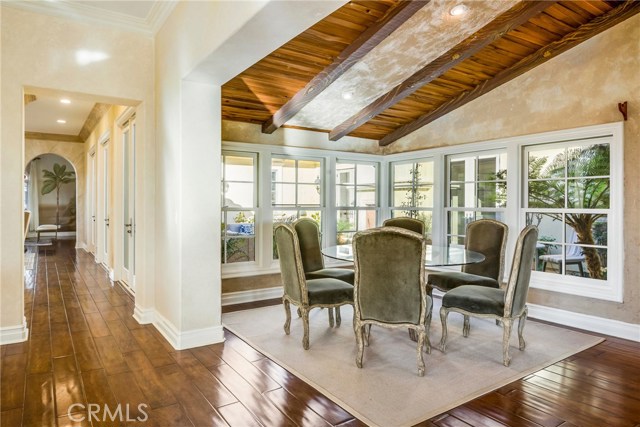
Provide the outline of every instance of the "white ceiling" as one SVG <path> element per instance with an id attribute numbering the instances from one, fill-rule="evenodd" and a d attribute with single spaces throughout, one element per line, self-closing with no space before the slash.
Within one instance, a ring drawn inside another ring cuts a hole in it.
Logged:
<path id="1" fill-rule="evenodd" d="M 81 1 L 77 0 L 49 0 L 45 1 L 3 0 L 2 5 L 55 16 L 60 16 L 88 23 L 95 23 L 115 26 L 125 29 L 144 33 L 152 35 L 159 30 L 166 19 L 173 10 L 179 0 L 139 0 L 135 1 L 119 0 L 108 1 L 90 0 Z"/>
<path id="2" fill-rule="evenodd" d="M 81 99 L 61 93 L 60 95 L 46 95 L 36 94 L 36 101 L 31 102 L 25 106 L 25 131 L 32 132 L 71 135 L 77 136 L 82 128 L 88 116 L 96 102 Z M 71 100 L 71 104 L 64 104 L 59 101 L 64 98 Z M 66 120 L 65 124 L 56 123 L 58 119 Z"/>

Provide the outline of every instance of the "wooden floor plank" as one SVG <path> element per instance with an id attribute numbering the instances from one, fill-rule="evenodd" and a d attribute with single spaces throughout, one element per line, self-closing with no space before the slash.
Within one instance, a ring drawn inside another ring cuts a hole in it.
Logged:
<path id="1" fill-rule="evenodd" d="M 74 248 L 73 241 L 58 240 L 55 250 L 40 251 L 35 269 L 25 276 L 25 314 L 31 335 L 26 343 L 0 346 L 0 406 L 1 426 L 81 426 L 117 425 L 161 427 L 215 425 L 323 425 L 357 427 L 366 425 L 335 403 L 230 332 L 225 330 L 225 342 L 177 352 L 152 325 L 140 325 L 133 317 L 134 301 L 130 294 L 109 280 L 107 272 L 95 263 L 92 256 Z M 605 336 L 602 343 L 419 424 L 426 427 L 443 426 L 466 427 L 470 426 L 615 427 L 640 427 L 640 343 Z M 72 414 L 66 414 L 73 403 L 100 403 L 115 411 L 118 404 L 134 406 L 148 403 L 148 420 L 143 422 L 95 421 L 92 425 L 82 407 L 75 407 Z M 224 307 L 224 312 L 281 303 L 277 300 Z"/>

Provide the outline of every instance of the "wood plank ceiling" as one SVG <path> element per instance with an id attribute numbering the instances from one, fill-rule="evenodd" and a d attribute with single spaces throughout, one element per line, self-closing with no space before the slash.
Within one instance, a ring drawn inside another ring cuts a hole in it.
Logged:
<path id="1" fill-rule="evenodd" d="M 640 12 L 640 1 L 578 0 L 561 1 L 546 0 L 517 3 L 396 86 L 391 88 L 333 129 L 307 128 L 317 131 L 329 132 L 330 139 L 335 141 L 346 135 L 378 140 L 380 145 L 387 145 L 454 110 L 590 38 Z M 269 133 L 284 124 L 312 99 L 345 71 L 334 64 L 364 42 L 371 49 L 387 35 L 380 36 L 380 29 L 386 27 L 387 33 L 396 29 L 403 19 L 409 19 L 420 7 L 407 8 L 407 3 L 418 3 L 395 0 L 361 1 L 355 0 L 348 3 L 225 84 L 222 89 L 222 119 L 260 124 Z"/>

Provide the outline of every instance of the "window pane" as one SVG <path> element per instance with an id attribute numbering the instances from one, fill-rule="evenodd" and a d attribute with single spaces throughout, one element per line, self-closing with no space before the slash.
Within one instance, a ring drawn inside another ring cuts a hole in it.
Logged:
<path id="1" fill-rule="evenodd" d="M 320 181 L 320 174 L 321 174 L 319 161 L 299 160 L 298 163 L 298 182 L 303 183 L 314 183 L 318 184 Z"/>
<path id="2" fill-rule="evenodd" d="M 475 215 L 475 220 L 484 219 L 492 219 L 503 222 L 506 220 L 504 219 L 505 213 L 503 212 L 476 212 Z"/>
<path id="3" fill-rule="evenodd" d="M 474 202 L 474 184 L 472 183 L 462 184 L 464 183 L 452 183 L 450 186 L 450 207 L 468 207 L 470 208 L 475 207 Z"/>
<path id="4" fill-rule="evenodd" d="M 416 181 L 419 183 L 433 183 L 434 180 L 433 161 L 425 161 L 416 163 Z"/>
<path id="5" fill-rule="evenodd" d="M 373 207 L 377 205 L 376 200 L 376 188 L 374 187 L 362 186 L 358 186 L 357 191 L 357 206 L 362 207 Z"/>
<path id="6" fill-rule="evenodd" d="M 610 204 L 610 183 L 607 177 L 602 179 L 572 179 L 567 181 L 568 189 L 568 208 L 594 209 L 608 209 Z"/>
<path id="7" fill-rule="evenodd" d="M 528 160 L 528 178 L 531 179 L 558 178 L 565 178 L 565 150 L 562 148 L 551 148 L 541 147 L 532 149 L 529 151 Z"/>
<path id="8" fill-rule="evenodd" d="M 601 144 L 596 145 L 577 147 L 572 147 L 568 149 L 568 177 L 574 177 L 606 176 L 610 175 L 610 148 L 609 144 Z"/>
<path id="9" fill-rule="evenodd" d="M 475 213 L 468 211 L 449 211 L 448 214 L 448 227 L 447 234 L 460 235 L 465 235 L 466 229 L 466 225 L 471 222 L 475 219 Z"/>
<path id="10" fill-rule="evenodd" d="M 450 161 L 450 181 L 475 181 L 475 160 L 474 156 L 469 158 L 456 159 Z"/>
<path id="11" fill-rule="evenodd" d="M 355 184 L 355 164 L 340 163 L 336 163 L 336 184 Z"/>
<path id="12" fill-rule="evenodd" d="M 250 182 L 254 181 L 253 171 L 254 171 L 253 157 L 238 156 L 232 155 L 224 155 L 224 177 L 225 181 L 241 181 Z"/>
<path id="13" fill-rule="evenodd" d="M 254 207 L 254 183 L 249 183 L 225 182 L 225 190 L 224 207 Z"/>
<path id="14" fill-rule="evenodd" d="M 484 208 L 495 208 L 506 207 L 506 183 L 495 183 L 489 182 L 487 183 L 479 183 L 477 190 L 477 207 Z"/>
<path id="15" fill-rule="evenodd" d="M 449 236 L 447 240 L 449 246 L 457 247 L 461 247 L 463 248 L 465 243 L 465 239 L 464 236 Z"/>
<path id="16" fill-rule="evenodd" d="M 433 207 L 433 185 L 422 185 L 416 189 L 415 196 L 416 207 L 429 208 Z"/>
<path id="17" fill-rule="evenodd" d="M 222 259 L 223 263 L 229 263 L 255 261 L 255 242 L 254 211 L 227 211 L 223 217 L 226 221 L 223 225 L 224 232 L 223 235 L 223 255 Z"/>
<path id="18" fill-rule="evenodd" d="M 607 250 L 603 248 L 597 248 L 573 245 L 568 245 L 565 252 L 566 262 L 565 274 L 592 278 L 590 279 L 607 280 Z"/>
<path id="19" fill-rule="evenodd" d="M 319 185 L 313 184 L 298 184 L 298 199 L 297 201 L 298 205 L 313 205 L 320 206 L 320 189 Z"/>
<path id="20" fill-rule="evenodd" d="M 394 183 L 407 182 L 412 182 L 412 174 L 414 163 L 406 163 L 404 164 L 394 164 L 393 169 L 394 167 Z"/>
<path id="21" fill-rule="evenodd" d="M 351 243 L 352 237 L 356 230 L 356 215 L 355 211 L 351 210 L 338 210 L 337 213 L 337 244 L 344 244 Z"/>
<path id="22" fill-rule="evenodd" d="M 478 175 L 477 179 L 480 181 L 506 180 L 507 174 L 506 168 L 507 166 L 507 156 L 505 152 L 497 155 L 481 156 L 478 159 Z"/>
<path id="23" fill-rule="evenodd" d="M 272 205 L 295 205 L 296 200 L 295 197 L 296 194 L 295 189 L 296 188 L 295 184 L 272 183 Z"/>
<path id="24" fill-rule="evenodd" d="M 361 164 L 357 166 L 357 177 L 358 185 L 368 185 L 375 186 L 376 182 L 376 170 L 375 166 L 371 165 L 365 165 Z"/>
<path id="25" fill-rule="evenodd" d="M 545 242 L 554 244 L 563 243 L 562 235 L 563 233 L 563 225 L 562 214 L 535 213 L 529 212 L 526 216 L 526 225 L 535 225 L 538 229 L 538 242 Z"/>
<path id="26" fill-rule="evenodd" d="M 530 181 L 528 191 L 528 206 L 531 208 L 565 208 L 564 197 L 565 180 L 547 180 L 545 181 Z"/>
<path id="27" fill-rule="evenodd" d="M 355 190 L 353 186 L 337 185 L 336 188 L 336 206 L 340 207 L 341 206 L 354 206 L 355 202 L 355 196 L 354 192 Z"/>
<path id="28" fill-rule="evenodd" d="M 272 180 L 282 182 L 295 182 L 296 176 L 295 159 L 272 158 Z"/>
<path id="29" fill-rule="evenodd" d="M 607 215 L 577 214 L 566 214 L 566 243 L 577 243 L 593 245 L 607 246 Z"/>
<path id="30" fill-rule="evenodd" d="M 376 227 L 376 210 L 357 210 L 357 227 L 358 231 L 364 230 Z"/>

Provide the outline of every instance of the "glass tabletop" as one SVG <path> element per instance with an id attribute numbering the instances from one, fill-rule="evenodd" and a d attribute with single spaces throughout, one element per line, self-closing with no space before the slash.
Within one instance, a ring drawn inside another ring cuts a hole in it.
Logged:
<path id="1" fill-rule="evenodd" d="M 454 266 L 478 263 L 485 260 L 485 256 L 480 253 L 464 249 L 463 247 L 451 247 L 427 245 L 427 250 L 425 262 L 425 266 L 429 267 L 444 266 Z M 334 259 L 346 261 L 353 261 L 352 245 L 348 244 L 346 245 L 339 245 L 327 247 L 322 249 L 323 255 Z"/>

